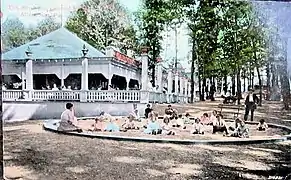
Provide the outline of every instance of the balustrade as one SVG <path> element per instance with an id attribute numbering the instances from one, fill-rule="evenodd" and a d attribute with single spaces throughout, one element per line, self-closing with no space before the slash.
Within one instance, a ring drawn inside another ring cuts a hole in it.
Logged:
<path id="1" fill-rule="evenodd" d="M 140 91 L 136 90 L 89 90 L 85 91 L 77 90 L 56 90 L 58 91 L 50 90 L 34 90 L 30 91 L 24 90 L 3 90 L 2 97 L 4 101 L 21 101 L 19 100 L 28 101 L 80 101 L 81 94 L 86 98 L 86 102 L 140 102 L 141 96 Z M 149 102 L 152 103 L 187 103 L 188 97 L 181 95 L 169 94 L 157 92 L 149 92 Z"/>

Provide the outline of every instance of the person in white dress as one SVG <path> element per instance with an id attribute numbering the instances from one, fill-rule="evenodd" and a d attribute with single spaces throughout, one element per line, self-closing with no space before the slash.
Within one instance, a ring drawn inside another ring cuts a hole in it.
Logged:
<path id="1" fill-rule="evenodd" d="M 204 127 L 199 118 L 196 118 L 195 121 L 194 125 L 193 123 L 193 129 L 189 132 L 192 134 L 204 134 Z"/>

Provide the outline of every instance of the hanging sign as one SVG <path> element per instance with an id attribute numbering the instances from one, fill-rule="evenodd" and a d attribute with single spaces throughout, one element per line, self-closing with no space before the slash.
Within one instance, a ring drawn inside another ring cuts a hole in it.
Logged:
<path id="1" fill-rule="evenodd" d="M 118 60 L 128 64 L 135 65 L 137 65 L 136 60 L 125 55 L 117 51 L 114 51 L 114 57 Z"/>

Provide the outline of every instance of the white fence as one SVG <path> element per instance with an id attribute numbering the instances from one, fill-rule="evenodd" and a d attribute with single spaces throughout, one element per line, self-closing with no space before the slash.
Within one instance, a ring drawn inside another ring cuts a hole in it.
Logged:
<path id="1" fill-rule="evenodd" d="M 140 102 L 141 96 L 140 98 L 141 93 L 137 90 L 112 90 L 114 91 L 106 90 L 96 90 L 82 91 L 74 90 L 66 91 L 60 90 L 56 91 L 50 90 L 35 90 L 31 91 L 19 90 L 3 90 L 2 95 L 2 100 L 5 101 L 71 101 L 94 102 Z M 189 97 L 181 95 L 166 94 L 162 93 L 154 92 L 149 92 L 149 102 L 156 103 L 161 103 L 188 102 Z"/>

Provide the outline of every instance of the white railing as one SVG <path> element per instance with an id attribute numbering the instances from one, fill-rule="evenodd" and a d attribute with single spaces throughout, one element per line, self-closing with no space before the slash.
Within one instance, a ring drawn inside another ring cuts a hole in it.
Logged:
<path id="1" fill-rule="evenodd" d="M 2 93 L 2 99 L 8 101 L 15 101 L 20 99 L 24 99 L 24 94 L 25 92 L 21 90 L 3 90 Z"/>
<path id="2" fill-rule="evenodd" d="M 61 90 L 63 91 L 43 90 L 35 90 L 31 92 L 31 99 L 34 100 L 49 100 L 56 101 L 60 100 L 63 101 L 63 100 L 67 101 L 80 100 L 80 91 L 69 91 Z"/>
<path id="3" fill-rule="evenodd" d="M 70 101 L 93 102 L 140 102 L 141 98 L 141 94 L 139 90 L 91 90 L 86 91 L 74 90 L 59 90 L 55 91 L 51 90 L 35 90 L 31 91 L 21 90 L 3 90 L 2 97 L 4 101 L 18 101 L 22 100 L 27 101 Z M 153 103 L 187 103 L 189 98 L 183 95 L 168 94 L 157 92 L 149 92 L 148 102 Z"/>
<path id="4" fill-rule="evenodd" d="M 166 103 L 167 101 L 167 95 L 163 93 L 157 92 L 149 92 L 149 102 L 154 103 Z"/>
<path id="5" fill-rule="evenodd" d="M 98 101 L 110 101 L 114 102 L 118 101 L 125 102 L 136 102 L 140 101 L 140 91 L 132 90 L 127 91 L 121 90 L 108 90 L 93 91 L 91 90 L 86 92 L 87 94 L 87 101 L 93 102 Z"/>

